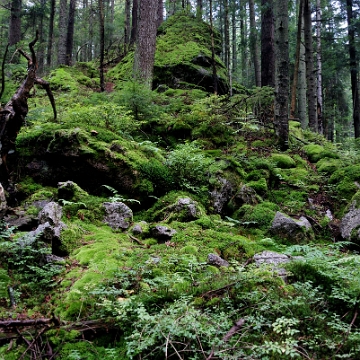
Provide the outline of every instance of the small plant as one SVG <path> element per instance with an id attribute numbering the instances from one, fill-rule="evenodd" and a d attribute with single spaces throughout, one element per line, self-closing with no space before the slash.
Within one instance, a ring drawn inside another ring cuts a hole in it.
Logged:
<path id="1" fill-rule="evenodd" d="M 126 202 L 135 203 L 133 202 L 140 204 L 140 201 L 139 201 L 135 199 L 128 199 L 119 194 L 117 190 L 110 186 L 106 185 L 101 185 L 112 192 L 114 194 L 109 199 L 110 202 Z"/>

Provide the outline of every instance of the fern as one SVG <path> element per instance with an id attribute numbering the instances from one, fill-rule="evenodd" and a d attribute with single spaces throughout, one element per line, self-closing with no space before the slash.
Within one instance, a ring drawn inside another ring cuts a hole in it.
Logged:
<path id="1" fill-rule="evenodd" d="M 120 195 L 117 190 L 110 186 L 106 185 L 101 185 L 113 193 L 113 197 L 112 195 L 109 199 L 110 202 L 126 202 L 135 203 L 133 202 L 140 204 L 140 201 L 139 201 L 135 199 L 127 199 Z"/>

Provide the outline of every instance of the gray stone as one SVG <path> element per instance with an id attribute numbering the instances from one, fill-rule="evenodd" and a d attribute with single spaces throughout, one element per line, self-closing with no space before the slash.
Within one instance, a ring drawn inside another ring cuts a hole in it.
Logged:
<path id="1" fill-rule="evenodd" d="M 256 265 L 267 264 L 277 265 L 282 263 L 286 263 L 290 261 L 290 259 L 287 255 L 278 253 L 277 252 L 267 251 L 263 251 L 263 252 L 259 254 L 255 254 L 253 258 L 255 262 Z"/>
<path id="2" fill-rule="evenodd" d="M 121 202 L 107 202 L 103 203 L 104 208 L 105 206 L 106 215 L 103 221 L 115 230 L 120 229 L 128 229 L 133 219 L 133 212 L 128 206 Z"/>
<path id="3" fill-rule="evenodd" d="M 294 243 L 298 243 L 309 240 L 313 239 L 313 234 L 312 227 L 309 221 L 304 217 L 302 217 L 298 220 L 290 217 L 280 212 L 277 212 L 274 217 L 270 231 L 273 234 L 279 237 L 284 239 L 289 240 Z"/>
<path id="4" fill-rule="evenodd" d="M 178 199 L 177 203 L 172 207 L 173 210 L 177 212 L 184 212 L 181 217 L 183 220 L 187 220 L 189 221 L 197 219 L 199 216 L 199 212 L 200 212 L 197 207 L 197 203 L 193 200 L 187 197 L 188 198 L 182 198 Z"/>
<path id="5" fill-rule="evenodd" d="M 5 191 L 1 183 L 0 184 L 0 214 L 6 213 L 5 212 L 7 208 L 7 204 L 5 195 Z"/>
<path id="6" fill-rule="evenodd" d="M 144 233 L 144 228 L 146 227 L 147 229 L 148 225 L 145 221 L 141 221 L 141 222 L 135 224 L 132 229 L 132 233 L 135 235 L 140 235 Z"/>
<path id="7" fill-rule="evenodd" d="M 349 211 L 342 219 L 340 225 L 340 229 L 341 235 L 343 239 L 350 240 L 358 242 L 360 242 L 360 236 L 359 232 L 360 226 L 360 209 L 356 209 L 353 205 Z"/>
<path id="8" fill-rule="evenodd" d="M 151 229 L 151 233 L 153 237 L 159 240 L 169 240 L 176 234 L 176 230 L 170 228 L 162 225 L 157 225 Z"/>
<path id="9" fill-rule="evenodd" d="M 48 221 L 51 226 L 57 226 L 60 224 L 62 215 L 62 207 L 58 204 L 54 202 L 49 202 L 40 212 L 38 216 L 39 222 L 40 224 L 44 224 Z"/>
<path id="10" fill-rule="evenodd" d="M 220 256 L 211 253 L 211 254 L 208 255 L 207 263 L 211 265 L 228 267 L 229 265 L 229 263 L 225 260 L 220 257 Z"/>
<path id="11" fill-rule="evenodd" d="M 223 178 L 219 178 L 218 181 L 220 184 L 220 188 L 213 190 L 210 194 L 212 202 L 215 212 L 219 213 L 220 214 L 222 212 L 223 208 L 226 204 L 231 198 L 234 192 L 234 189 L 232 185 L 227 179 Z"/>

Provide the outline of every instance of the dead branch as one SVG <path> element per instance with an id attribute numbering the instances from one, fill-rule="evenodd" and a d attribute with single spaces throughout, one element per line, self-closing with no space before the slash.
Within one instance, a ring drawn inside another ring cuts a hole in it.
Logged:
<path id="1" fill-rule="evenodd" d="M 36 76 L 36 72 L 38 67 L 34 46 L 37 41 L 39 36 L 38 32 L 36 32 L 36 36 L 34 40 L 29 43 L 30 55 L 20 49 L 17 50 L 22 56 L 26 58 L 28 62 L 27 75 L 25 79 L 12 97 L 0 112 L 0 135 L 1 151 L 2 165 L 4 168 L 6 174 L 6 178 L 8 179 L 9 173 L 6 162 L 7 154 L 15 148 L 15 142 L 18 134 L 25 120 L 25 118 L 28 112 L 28 104 L 27 102 L 33 87 L 37 84 L 42 86 L 46 91 L 52 106 L 54 117 L 56 120 L 57 115 L 54 98 L 48 83 L 44 80 Z"/>

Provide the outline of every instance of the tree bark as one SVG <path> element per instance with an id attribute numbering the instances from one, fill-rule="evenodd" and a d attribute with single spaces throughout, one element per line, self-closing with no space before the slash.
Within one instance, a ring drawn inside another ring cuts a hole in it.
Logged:
<path id="1" fill-rule="evenodd" d="M 275 87 L 275 65 L 274 42 L 274 21 L 273 0 L 262 0 L 262 17 L 261 40 L 261 86 L 266 86 Z"/>
<path id="2" fill-rule="evenodd" d="M 255 82 L 256 86 L 260 87 L 261 85 L 261 74 L 259 56 L 257 42 L 257 34 L 255 16 L 255 9 L 254 0 L 249 0 L 250 22 L 250 46 L 252 54 L 254 66 L 255 76 Z"/>
<path id="3" fill-rule="evenodd" d="M 158 3 L 151 0 L 141 0 L 139 7 L 138 20 L 138 27 L 134 60 L 134 77 L 146 85 L 151 89 L 152 85 L 153 71 L 155 54 L 156 42 Z"/>
<path id="4" fill-rule="evenodd" d="M 47 55 L 47 61 L 46 59 L 47 66 L 51 67 L 52 58 L 53 40 L 54 20 L 55 16 L 55 12 L 56 0 L 51 0 L 50 9 L 49 29 L 48 36 Z"/>
<path id="5" fill-rule="evenodd" d="M 317 92 L 316 75 L 314 69 L 313 53 L 312 30 L 311 13 L 310 0 L 304 0 L 304 26 L 305 48 L 306 69 L 307 87 L 308 116 L 309 120 L 308 122 L 309 126 L 312 131 L 316 132 L 318 131 L 317 112 Z"/>
<path id="6" fill-rule="evenodd" d="M 72 63 L 73 44 L 74 38 L 74 32 L 75 18 L 76 4 L 76 0 L 70 0 L 69 7 L 68 25 L 67 29 L 66 46 L 66 59 L 65 64 L 71 67 Z"/>
<path id="7" fill-rule="evenodd" d="M 218 87 L 217 74 L 215 60 L 215 51 L 214 34 L 213 23 L 212 0 L 209 0 L 210 14 L 210 25 L 211 37 L 212 63 L 212 67 L 213 87 L 213 92 L 216 96 L 218 92 Z"/>
<path id="8" fill-rule="evenodd" d="M 196 5 L 196 17 L 200 20 L 202 19 L 203 5 L 203 1 L 201 0 L 197 0 Z"/>
<path id="9" fill-rule="evenodd" d="M 321 1 L 317 0 L 316 17 L 316 30 L 317 52 L 317 115 L 318 127 L 317 131 L 321 134 L 325 133 L 324 132 L 323 117 L 323 100 L 322 77 L 322 57 L 321 34 L 322 12 L 321 5 Z"/>
<path id="10" fill-rule="evenodd" d="M 276 19 L 275 34 L 275 67 L 276 71 L 275 86 L 275 102 L 274 106 L 275 114 L 275 130 L 277 135 L 280 148 L 283 151 L 288 149 L 288 137 L 289 133 L 288 118 L 288 106 L 289 84 L 289 54 L 288 31 L 288 0 L 278 0 L 277 3 Z"/>
<path id="11" fill-rule="evenodd" d="M 10 45 L 13 45 L 17 43 L 21 40 L 21 11 L 22 5 L 21 0 L 12 0 L 11 3 L 9 31 L 9 38 L 8 40 Z"/>
<path id="12" fill-rule="evenodd" d="M 291 94 L 290 117 L 294 119 L 296 116 L 296 98 L 298 85 L 299 73 L 300 56 L 301 40 L 302 30 L 303 20 L 302 22 L 303 16 L 303 0 L 299 0 L 299 10 L 298 14 L 297 33 L 296 52 L 295 57 L 294 72 L 291 93 Z"/>
<path id="13" fill-rule="evenodd" d="M 99 68 L 100 82 L 100 88 L 101 92 L 105 91 L 104 69 L 104 61 L 105 41 L 105 26 L 104 22 L 105 18 L 104 11 L 104 5 L 103 0 L 98 0 L 99 12 L 99 22 L 100 42 L 100 64 Z"/>
<path id="14" fill-rule="evenodd" d="M 137 38 L 138 24 L 138 20 L 139 4 L 138 0 L 133 0 L 132 13 L 132 22 L 131 33 L 130 44 L 134 44 L 135 43 Z"/>
<path id="15" fill-rule="evenodd" d="M 65 64 L 66 62 L 66 45 L 67 23 L 67 0 L 60 0 L 59 15 L 59 27 L 58 48 L 58 65 Z"/>
<path id="16" fill-rule="evenodd" d="M 126 0 L 125 3 L 125 14 L 124 33 L 124 53 L 126 53 L 128 49 L 129 43 L 130 45 L 130 32 L 131 34 L 130 27 L 130 10 L 131 4 L 130 0 Z"/>
<path id="17" fill-rule="evenodd" d="M 157 17 L 158 15 L 157 24 L 157 28 L 162 24 L 163 20 L 163 11 L 164 7 L 163 0 L 158 0 L 158 6 Z"/>
<path id="18" fill-rule="evenodd" d="M 353 112 L 354 134 L 355 138 L 358 138 L 360 135 L 360 112 L 359 99 L 358 80 L 357 53 L 355 45 L 355 28 L 353 24 L 354 17 L 353 12 L 353 0 L 346 0 L 347 10 L 348 33 L 349 45 L 350 69 L 351 84 L 352 94 Z"/>

